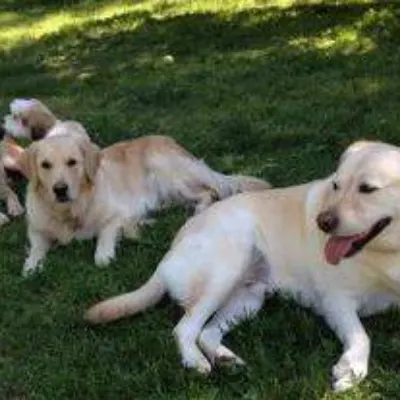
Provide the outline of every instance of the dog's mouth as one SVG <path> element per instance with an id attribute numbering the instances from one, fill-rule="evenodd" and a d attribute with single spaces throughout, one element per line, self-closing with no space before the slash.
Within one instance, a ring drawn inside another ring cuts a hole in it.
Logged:
<path id="1" fill-rule="evenodd" d="M 58 203 L 67 203 L 72 201 L 72 200 L 68 194 L 69 193 L 57 193 L 59 194 L 55 194 L 55 198 Z"/>
<path id="2" fill-rule="evenodd" d="M 352 257 L 360 251 L 372 240 L 377 236 L 391 223 L 392 219 L 391 217 L 385 217 L 376 222 L 369 231 L 363 232 L 355 235 L 347 236 L 331 236 L 328 240 L 325 246 L 325 257 L 327 262 L 333 265 L 339 264 L 342 259 Z"/>

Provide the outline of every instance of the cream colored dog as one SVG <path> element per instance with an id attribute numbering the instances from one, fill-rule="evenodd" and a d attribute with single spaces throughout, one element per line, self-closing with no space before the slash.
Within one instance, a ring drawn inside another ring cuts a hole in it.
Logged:
<path id="1" fill-rule="evenodd" d="M 17 138 L 24 137 L 33 140 L 38 140 L 48 136 L 51 131 L 51 135 L 65 135 L 72 131 L 88 137 L 86 132 L 80 124 L 74 121 L 67 121 L 63 123 L 42 103 L 36 99 L 15 99 L 10 104 L 10 114 L 6 115 L 0 129 L 1 133 L 4 138 L 0 145 L 0 198 L 5 199 L 7 204 L 7 213 L 12 216 L 17 216 L 23 213 L 24 210 L 19 200 L 17 195 L 8 184 L 6 171 L 15 171 L 24 174 L 20 167 L 18 160 L 25 149 L 17 145 L 10 136 Z M 4 214 L 0 214 L 0 225 L 9 221 L 8 217 Z"/>
<path id="2" fill-rule="evenodd" d="M 138 228 L 148 213 L 165 203 L 175 200 L 195 203 L 197 212 L 203 210 L 215 199 L 223 198 L 237 192 L 248 190 L 261 190 L 269 187 L 268 183 L 259 179 L 240 176 L 228 176 L 215 172 L 180 146 L 171 138 L 159 136 L 151 136 L 118 143 L 101 151 L 82 133 L 82 126 L 68 124 L 64 122 L 56 125 L 55 129 L 64 129 L 65 134 L 52 135 L 31 145 L 21 158 L 21 166 L 30 180 L 28 187 L 26 204 L 27 210 L 28 232 L 31 248 L 22 273 L 27 274 L 37 268 L 54 241 L 66 244 L 74 238 L 98 237 L 94 261 L 99 265 L 106 265 L 114 258 L 116 239 L 122 233 L 128 237 L 136 237 Z"/>
<path id="3" fill-rule="evenodd" d="M 6 200 L 7 206 L 7 213 L 12 216 L 17 216 L 25 212 L 16 194 L 12 189 L 8 182 L 6 169 L 21 172 L 18 166 L 17 159 L 23 151 L 10 137 L 25 137 L 34 140 L 43 138 L 48 132 L 58 121 L 51 111 L 43 104 L 39 101 L 35 99 L 15 99 L 10 104 L 10 114 L 6 115 L 0 127 L 4 139 L 1 143 L 0 158 L 0 197 Z M 4 214 L 0 214 L 0 225 L 9 221 L 9 218 Z"/>
<path id="4" fill-rule="evenodd" d="M 223 336 L 238 322 L 261 309 L 265 294 L 277 291 L 291 295 L 302 304 L 313 308 L 337 334 L 344 347 L 344 352 L 333 368 L 333 388 L 337 391 L 346 390 L 367 375 L 370 350 L 370 342 L 359 317 L 379 312 L 399 303 L 400 275 L 400 148 L 377 142 L 361 142 L 351 146 L 343 155 L 337 171 L 326 179 L 299 186 L 239 195 L 215 204 L 203 213 L 190 219 L 179 232 L 170 249 L 148 282 L 138 290 L 105 301 L 96 305 L 86 313 L 85 318 L 92 323 L 101 323 L 137 313 L 156 303 L 167 293 L 184 308 L 185 314 L 174 330 L 184 366 L 206 373 L 210 372 L 213 363 L 228 362 L 242 364 L 242 360 L 221 343 Z"/>
<path id="5" fill-rule="evenodd" d="M 89 136 L 80 123 L 71 120 L 63 121 L 57 118 L 47 106 L 37 99 L 23 99 L 19 98 L 13 100 L 10 104 L 10 113 L 4 117 L 3 128 L 7 134 L 16 138 L 26 138 L 35 141 L 52 136 L 65 135 L 71 132 L 75 135 L 78 130 L 81 135 Z"/>
<path id="6" fill-rule="evenodd" d="M 10 104 L 10 114 L 6 115 L 4 118 L 3 126 L 7 134 L 8 134 L 14 137 L 24 137 L 33 140 L 38 140 L 46 137 L 48 133 L 57 123 L 61 122 L 50 110 L 49 108 L 37 99 L 14 99 Z"/>

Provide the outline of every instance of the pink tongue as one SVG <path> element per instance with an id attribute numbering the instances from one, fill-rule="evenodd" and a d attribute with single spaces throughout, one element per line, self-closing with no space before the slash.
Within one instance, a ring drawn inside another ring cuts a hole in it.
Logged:
<path id="1" fill-rule="evenodd" d="M 363 236 L 359 234 L 358 235 L 339 237 L 335 237 L 333 236 L 329 238 L 325 246 L 325 257 L 328 263 L 335 265 L 339 264 L 342 258 L 348 253 L 352 246 L 352 243 Z"/>

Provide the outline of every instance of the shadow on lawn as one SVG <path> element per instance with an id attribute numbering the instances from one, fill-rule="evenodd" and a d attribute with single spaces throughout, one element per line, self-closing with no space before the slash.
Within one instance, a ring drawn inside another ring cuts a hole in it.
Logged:
<path id="1" fill-rule="evenodd" d="M 397 50 L 400 34 L 399 22 L 400 6 L 393 1 L 380 4 L 312 5 L 298 4 L 287 9 L 257 8 L 237 13 L 230 17 L 213 13 L 191 14 L 156 19 L 148 12 L 132 12 L 101 21 L 87 23 L 21 46 L 4 55 L 0 73 L 9 78 L 1 83 L 4 103 L 17 96 L 35 96 L 47 101 L 62 114 L 82 120 L 96 133 L 100 142 L 106 143 L 135 134 L 165 133 L 176 137 L 198 153 L 209 153 L 211 157 L 239 158 L 245 154 L 257 156 L 291 147 L 314 148 L 317 153 L 326 148 L 335 156 L 350 141 L 361 136 L 380 134 L 388 140 L 397 138 L 386 116 L 388 107 L 383 104 L 394 99 L 399 88 L 399 81 L 394 76 L 400 56 Z M 323 43 L 336 38 L 339 42 L 350 30 L 356 37 L 354 43 L 331 49 Z M 90 9 L 96 2 L 62 2 L 64 7 Z M 38 7 L 47 6 L 50 2 L 44 0 L 31 2 Z M 368 48 L 360 44 L 361 39 L 371 44 Z M 8 6 L 16 9 L 16 2 L 8 1 Z"/>

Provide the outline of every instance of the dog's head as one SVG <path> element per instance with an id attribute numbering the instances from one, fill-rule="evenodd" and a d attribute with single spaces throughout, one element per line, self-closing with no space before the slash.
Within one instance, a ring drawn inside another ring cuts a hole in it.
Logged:
<path id="1" fill-rule="evenodd" d="M 46 200 L 56 204 L 66 204 L 71 203 L 78 199 L 83 191 L 93 184 L 100 161 L 100 149 L 90 141 L 87 136 L 81 134 L 80 130 L 77 132 L 70 131 L 69 134 L 52 136 L 31 144 L 19 159 L 20 167 L 28 178 L 31 184 L 32 189 L 46 198 Z M 79 123 L 74 123 L 72 127 L 78 127 Z"/>
<path id="2" fill-rule="evenodd" d="M 58 120 L 50 110 L 42 103 L 38 100 L 34 99 L 15 99 L 10 104 L 10 113 L 4 117 L 3 130 L 8 134 L 15 137 L 24 137 L 33 140 L 38 140 L 44 138 L 52 127 L 56 124 Z"/>
<path id="3" fill-rule="evenodd" d="M 325 256 L 327 261 L 332 264 L 337 264 L 344 258 L 351 257 L 365 248 L 374 251 L 395 251 L 400 250 L 400 148 L 388 144 L 377 142 L 357 142 L 349 147 L 342 156 L 337 171 L 332 175 L 322 203 L 321 210 L 317 217 L 317 224 L 322 231 L 329 235 L 325 248 Z"/>

